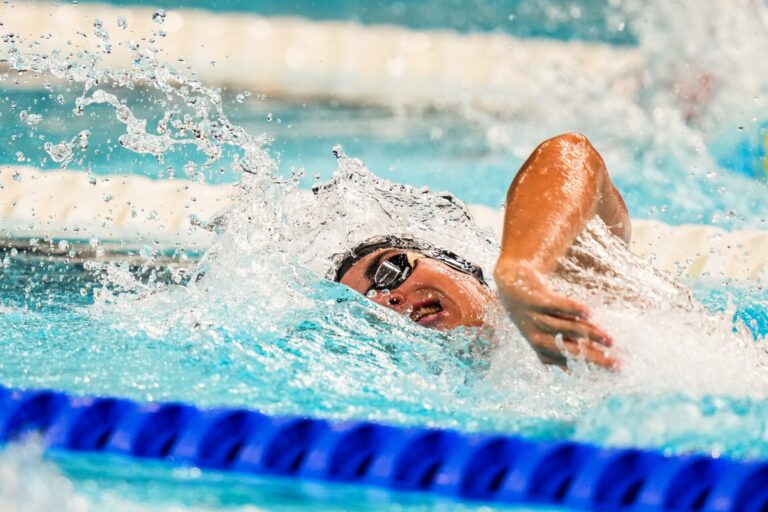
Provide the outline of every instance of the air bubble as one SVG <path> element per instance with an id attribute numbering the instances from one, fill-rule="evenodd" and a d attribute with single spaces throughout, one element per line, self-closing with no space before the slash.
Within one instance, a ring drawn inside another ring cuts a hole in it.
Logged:
<path id="1" fill-rule="evenodd" d="M 117 26 L 122 29 L 126 29 L 127 27 L 127 22 L 126 18 L 122 16 L 118 16 L 116 22 L 117 20 Z"/>
<path id="2" fill-rule="evenodd" d="M 372 289 L 366 293 L 366 297 L 371 298 L 375 298 L 377 295 L 377 291 Z"/>

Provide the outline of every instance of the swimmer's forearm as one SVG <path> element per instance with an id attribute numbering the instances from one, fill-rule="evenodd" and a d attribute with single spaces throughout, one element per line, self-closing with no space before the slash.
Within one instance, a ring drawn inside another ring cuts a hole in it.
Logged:
<path id="1" fill-rule="evenodd" d="M 576 134 L 564 134 L 543 142 L 522 166 L 510 187 L 507 196 L 500 263 L 523 263 L 548 274 L 555 269 L 558 258 L 565 254 L 592 217 L 599 215 L 611 229 L 613 233 L 628 242 L 631 228 L 628 214 L 622 198 L 611 182 L 602 159 L 586 138 Z"/>

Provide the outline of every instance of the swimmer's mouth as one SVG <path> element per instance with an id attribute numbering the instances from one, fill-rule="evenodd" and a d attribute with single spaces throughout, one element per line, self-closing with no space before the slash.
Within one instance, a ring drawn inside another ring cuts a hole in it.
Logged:
<path id="1" fill-rule="evenodd" d="M 435 300 L 435 301 L 424 302 L 415 306 L 413 311 L 410 315 L 410 319 L 415 322 L 422 324 L 428 324 L 440 317 L 444 311 L 442 306 L 439 301 Z"/>

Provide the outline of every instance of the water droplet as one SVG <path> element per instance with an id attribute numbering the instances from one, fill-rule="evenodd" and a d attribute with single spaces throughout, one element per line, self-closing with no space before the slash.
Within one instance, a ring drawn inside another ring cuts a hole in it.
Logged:
<path id="1" fill-rule="evenodd" d="M 122 16 L 118 16 L 117 19 L 117 26 L 122 29 L 126 29 L 127 27 L 127 22 L 126 18 Z"/>
<path id="2" fill-rule="evenodd" d="M 166 16 L 166 12 L 162 9 L 158 9 L 153 13 L 152 18 L 152 19 L 155 23 L 162 24 L 165 20 Z"/>
<path id="3" fill-rule="evenodd" d="M 341 145 L 338 144 L 334 146 L 333 145 L 332 152 L 335 158 L 340 159 L 345 157 L 344 151 Z"/>
<path id="4" fill-rule="evenodd" d="M 20 151 L 17 151 L 15 155 L 17 163 L 18 162 L 24 162 L 26 159 L 25 155 Z"/>
<path id="5" fill-rule="evenodd" d="M 366 297 L 371 298 L 375 298 L 377 295 L 377 291 L 372 289 L 366 293 Z"/>
<path id="6" fill-rule="evenodd" d="M 68 164 L 72 160 L 73 156 L 72 146 L 63 141 L 55 145 L 49 142 L 44 144 L 44 149 L 54 162 L 64 165 Z"/>
<path id="7" fill-rule="evenodd" d="M 197 170 L 197 165 L 193 162 L 187 162 L 184 166 L 183 168 L 185 173 L 188 177 L 193 178 L 196 176 Z M 169 175 L 173 174 L 172 173 L 172 169 L 169 169 Z"/>
<path id="8" fill-rule="evenodd" d="M 273 115 L 271 112 L 267 114 L 267 121 L 270 122 L 273 120 Z"/>
<path id="9" fill-rule="evenodd" d="M 89 130 L 81 130 L 83 131 L 79 132 L 77 138 L 79 147 L 84 150 L 88 148 L 88 143 L 90 135 L 91 134 Z"/>
<path id="10" fill-rule="evenodd" d="M 33 127 L 40 123 L 41 120 L 42 122 L 43 116 L 39 114 L 37 114 L 29 113 L 26 117 L 26 124 Z"/>

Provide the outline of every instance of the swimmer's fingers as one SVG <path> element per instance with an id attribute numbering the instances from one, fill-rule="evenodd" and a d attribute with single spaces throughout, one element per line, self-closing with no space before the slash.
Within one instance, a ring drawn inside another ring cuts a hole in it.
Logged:
<path id="1" fill-rule="evenodd" d="M 531 297 L 532 300 L 530 306 L 535 310 L 541 313 L 565 318 L 587 320 L 590 316 L 590 311 L 588 307 L 579 302 L 563 296 L 552 293 L 544 292 Z"/>
<path id="2" fill-rule="evenodd" d="M 619 367 L 619 360 L 609 355 L 604 347 L 592 343 L 582 338 L 576 341 L 569 339 L 564 339 L 564 345 L 567 351 L 572 354 L 578 356 L 583 356 L 587 362 L 591 363 L 610 370 L 617 370 Z"/>
<path id="3" fill-rule="evenodd" d="M 619 365 L 618 359 L 609 355 L 605 347 L 589 341 L 588 339 L 580 338 L 576 341 L 570 338 L 563 339 L 562 343 L 558 343 L 555 337 L 551 336 L 541 336 L 535 348 L 539 359 L 545 364 L 553 364 L 565 368 L 567 367 L 567 354 L 579 357 L 584 357 L 586 361 L 601 367 L 612 370 L 618 369 Z"/>
<path id="4" fill-rule="evenodd" d="M 612 340 L 607 333 L 597 326 L 585 320 L 573 320 L 547 314 L 535 313 L 530 316 L 538 328 L 546 333 L 554 336 L 561 333 L 564 338 L 571 339 L 575 339 L 584 338 L 608 347 L 612 345 Z"/>
<path id="5" fill-rule="evenodd" d="M 544 354 L 537 353 L 538 359 L 539 357 L 540 362 L 546 365 L 559 366 L 564 369 L 567 368 L 566 364 L 567 360 L 563 357 L 558 358 L 554 358 Z"/>

